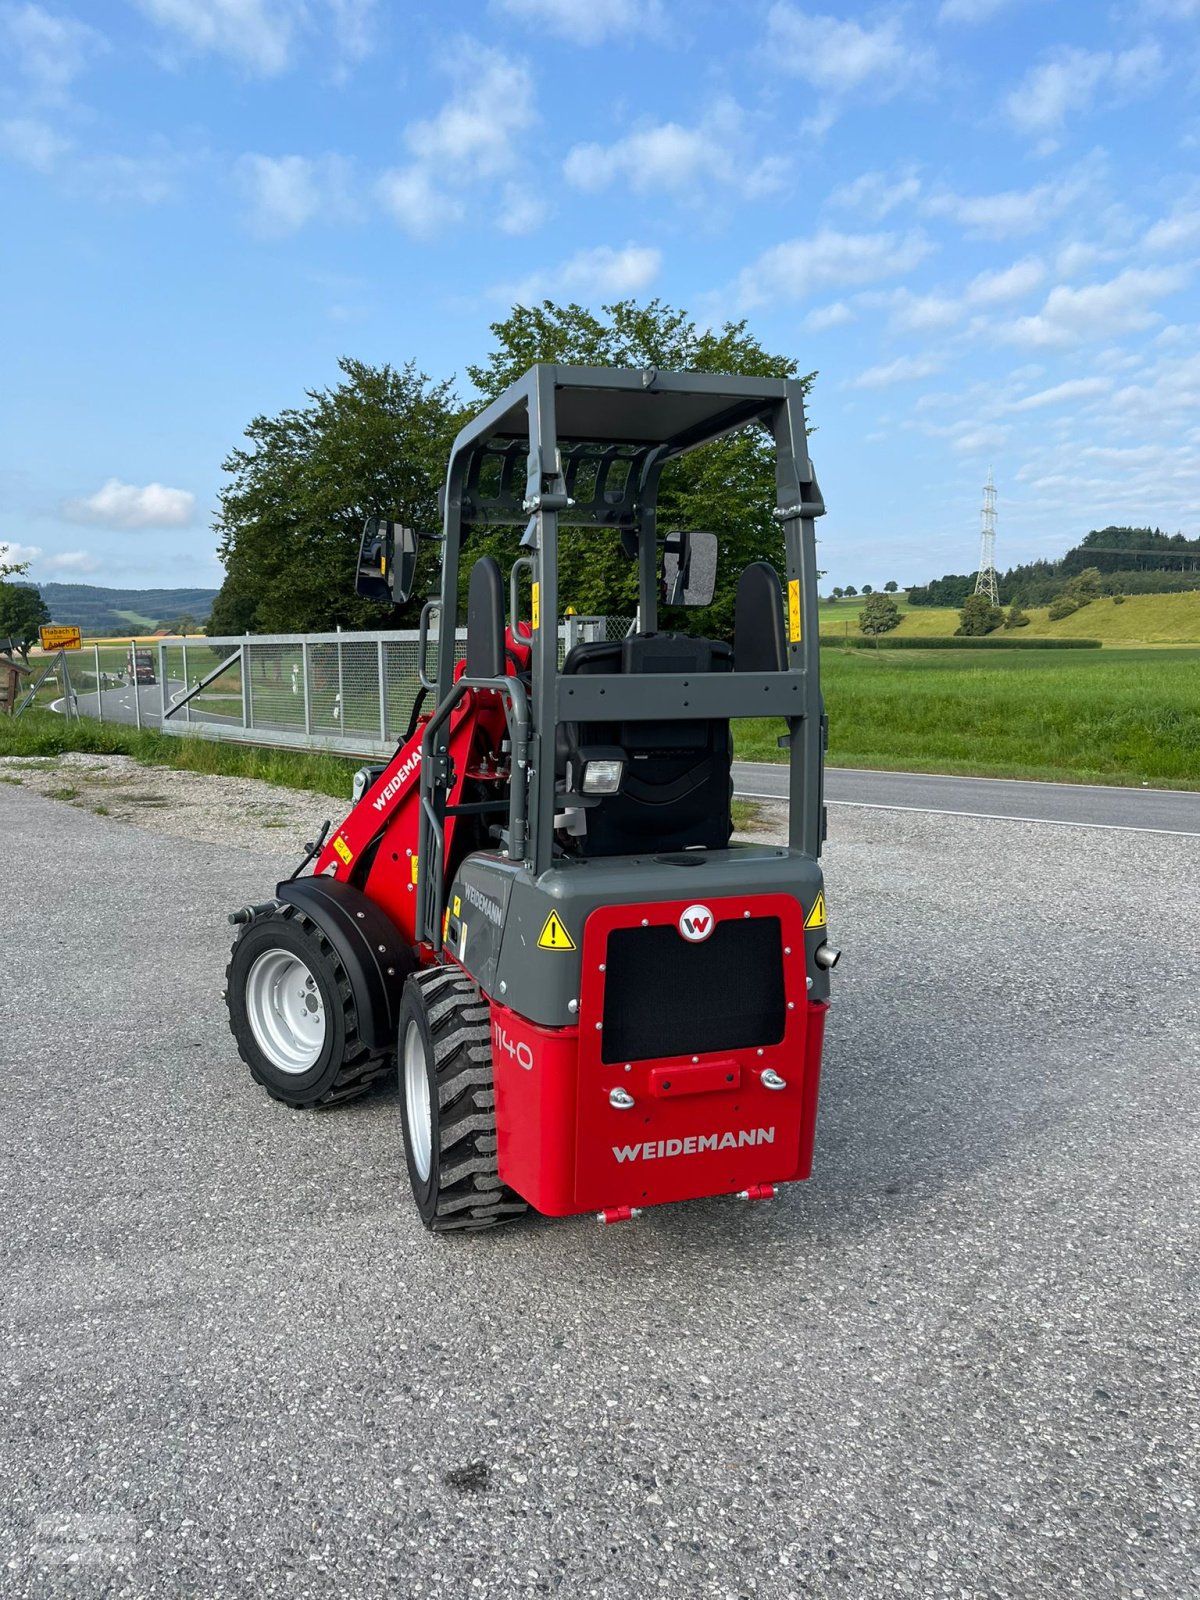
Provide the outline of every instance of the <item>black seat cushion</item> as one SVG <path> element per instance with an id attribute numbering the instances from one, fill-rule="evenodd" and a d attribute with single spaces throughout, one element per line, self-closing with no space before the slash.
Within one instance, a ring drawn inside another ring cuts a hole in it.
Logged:
<path id="1" fill-rule="evenodd" d="M 697 846 L 724 848 L 732 831 L 730 774 L 732 749 L 728 718 L 564 724 L 560 729 L 557 757 L 559 777 L 564 777 L 571 752 L 592 746 L 618 746 L 626 755 L 626 768 L 621 792 L 586 810 L 587 834 L 575 842 L 580 854 L 594 856 L 680 850 Z M 614 674 L 629 675 L 725 672 L 732 669 L 732 653 L 727 643 L 677 634 L 656 634 L 575 646 L 564 661 L 563 674 Z"/>

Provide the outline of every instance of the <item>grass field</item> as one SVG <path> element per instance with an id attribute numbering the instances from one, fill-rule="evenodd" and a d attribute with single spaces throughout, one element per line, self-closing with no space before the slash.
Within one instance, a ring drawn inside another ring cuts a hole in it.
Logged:
<path id="1" fill-rule="evenodd" d="M 1097 600 L 1066 618 L 1051 623 L 1045 608 L 1028 610 L 1030 625 L 1018 631 L 1023 638 L 1098 638 L 1105 646 L 1200 645 L 1200 590 L 1185 593 L 1131 596 L 1116 606 L 1110 597 Z M 894 596 L 904 617 L 893 636 L 952 637 L 960 621 L 956 609 L 912 607 L 900 596 Z M 860 598 L 820 604 L 820 630 L 822 637 L 859 636 L 858 617 L 864 601 Z"/>
<path id="2" fill-rule="evenodd" d="M 1113 650 L 1099 652 L 822 652 L 822 681 L 830 722 L 829 761 L 836 765 L 1064 781 L 1200 788 L 1200 650 Z M 737 753 L 742 759 L 783 760 L 776 741 L 783 725 L 771 718 L 737 723 Z"/>
<path id="3" fill-rule="evenodd" d="M 836 765 L 1065 781 L 1200 788 L 1200 649 L 1110 649 L 1086 652 L 822 652 L 822 681 L 831 722 L 829 761 Z M 129 754 L 148 764 L 263 778 L 267 781 L 345 796 L 357 761 L 332 755 L 253 748 L 81 720 L 70 722 L 42 710 L 14 722 L 0 718 L 0 754 L 51 755 L 70 749 Z M 767 718 L 735 723 L 737 754 L 744 759 L 781 760 L 776 741 L 783 725 Z"/>

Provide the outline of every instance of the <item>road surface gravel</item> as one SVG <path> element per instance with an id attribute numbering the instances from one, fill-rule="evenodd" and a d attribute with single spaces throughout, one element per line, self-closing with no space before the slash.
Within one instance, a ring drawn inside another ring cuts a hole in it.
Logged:
<path id="1" fill-rule="evenodd" d="M 294 858 L 293 837 L 175 838 L 0 783 L 6 976 L 0 994 L 0 1329 L 0 1592 L 5 1596 L 585 1596 L 1094 1597 L 1169 1600 L 1200 1594 L 1197 1317 L 1200 858 L 1176 838 L 838 808 L 827 855 L 832 937 L 845 949 L 829 1031 L 815 1178 L 766 1206 L 714 1200 L 650 1212 L 633 1225 L 531 1221 L 489 1235 L 435 1239 L 421 1231 L 403 1185 L 395 1094 L 323 1114 L 293 1114 L 254 1089 L 232 1050 L 220 995 L 232 906 L 262 897 Z"/>

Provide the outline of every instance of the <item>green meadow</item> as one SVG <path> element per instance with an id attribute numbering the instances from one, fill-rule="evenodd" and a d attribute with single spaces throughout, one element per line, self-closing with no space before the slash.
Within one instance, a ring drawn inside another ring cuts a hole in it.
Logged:
<path id="1" fill-rule="evenodd" d="M 1200 788 L 1200 649 L 1105 649 L 1097 651 L 821 651 L 821 676 L 830 724 L 829 761 L 834 765 L 1077 782 Z M 737 755 L 743 759 L 778 761 L 785 758 L 776 743 L 783 726 L 772 719 L 754 719 L 736 724 Z"/>

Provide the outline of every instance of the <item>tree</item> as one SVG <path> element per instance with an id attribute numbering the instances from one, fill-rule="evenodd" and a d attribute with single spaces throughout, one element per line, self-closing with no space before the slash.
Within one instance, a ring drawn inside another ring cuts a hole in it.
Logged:
<path id="1" fill-rule="evenodd" d="M 215 524 L 227 575 L 207 625 L 210 635 L 394 625 L 415 621 L 434 561 L 433 545 L 423 544 L 415 598 L 401 609 L 364 602 L 354 594 L 357 553 L 363 523 L 370 514 L 388 515 L 425 532 L 437 527 L 437 493 L 460 414 L 449 384 L 433 382 L 413 365 L 373 367 L 344 357 L 338 364 L 344 378 L 333 388 L 308 392 L 309 405 L 251 419 L 245 431 L 251 447 L 234 449 L 222 466 L 230 479 L 219 492 L 220 510 Z"/>
<path id="2" fill-rule="evenodd" d="M 29 562 L 13 563 L 3 560 L 7 547 L 0 544 L 0 638 L 11 639 L 15 647 L 27 661 L 30 646 L 38 639 L 40 626 L 51 621 L 51 614 L 38 589 L 29 584 L 7 581 L 27 573 Z"/>
<path id="3" fill-rule="evenodd" d="M 185 613 L 173 620 L 162 624 L 173 634 L 183 636 L 204 632 L 202 625 L 190 614 Z"/>
<path id="4" fill-rule="evenodd" d="M 1011 630 L 1029 625 L 1030 618 L 1015 601 L 1010 607 L 1005 617 L 1003 625 L 1005 630 Z"/>
<path id="5" fill-rule="evenodd" d="M 865 596 L 870 596 L 873 592 L 873 586 L 869 584 L 865 584 L 862 588 L 862 594 Z"/>
<path id="6" fill-rule="evenodd" d="M 869 593 L 865 607 L 859 614 L 859 628 L 862 633 L 869 636 L 878 636 L 893 630 L 900 624 L 902 617 L 896 602 L 887 595 L 879 593 Z"/>
<path id="7" fill-rule="evenodd" d="M 975 594 L 967 597 L 960 610 L 960 625 L 955 631 L 956 636 L 977 637 L 989 634 L 1002 624 L 1004 615 L 1000 608 L 992 603 L 985 594 Z"/>
<path id="8" fill-rule="evenodd" d="M 895 580 L 888 580 L 884 586 L 884 591 L 889 594 L 894 594 L 898 592 L 899 586 Z"/>
<path id="9" fill-rule="evenodd" d="M 1053 621 L 1061 620 L 1079 610 L 1079 602 L 1071 596 L 1064 593 L 1050 605 L 1048 612 L 1048 620 Z"/>
<path id="10" fill-rule="evenodd" d="M 855 597 L 858 592 L 857 587 L 850 585 L 845 588 L 844 592 L 846 597 L 851 598 Z"/>
<path id="11" fill-rule="evenodd" d="M 726 322 L 720 328 L 698 327 L 686 313 L 656 300 L 642 306 L 629 299 L 604 306 L 599 316 L 576 304 L 561 306 L 546 300 L 536 307 L 517 306 L 506 319 L 491 326 L 497 344 L 482 364 L 467 367 L 468 376 L 488 401 L 537 362 L 728 373 L 751 376 L 798 377 L 796 361 L 766 351 L 743 322 Z M 712 529 L 721 539 L 714 604 L 695 615 L 705 634 L 731 636 L 736 580 L 748 562 L 763 559 L 784 567 L 782 534 L 773 514 L 776 505 L 773 443 L 758 429 L 743 431 L 670 463 L 662 475 L 658 512 L 659 534 L 675 528 Z M 560 525 L 559 602 L 585 613 L 630 614 L 636 605 L 637 575 L 615 538 L 590 529 L 574 537 Z M 473 553 L 495 553 L 506 569 L 516 554 L 520 529 L 482 533 L 472 538 Z M 663 627 L 686 628 L 688 612 L 667 613 Z M 807 393 L 816 374 L 799 378 Z"/>
<path id="12" fill-rule="evenodd" d="M 835 586 L 831 591 L 832 599 L 839 600 L 845 595 L 845 590 L 840 586 Z"/>

